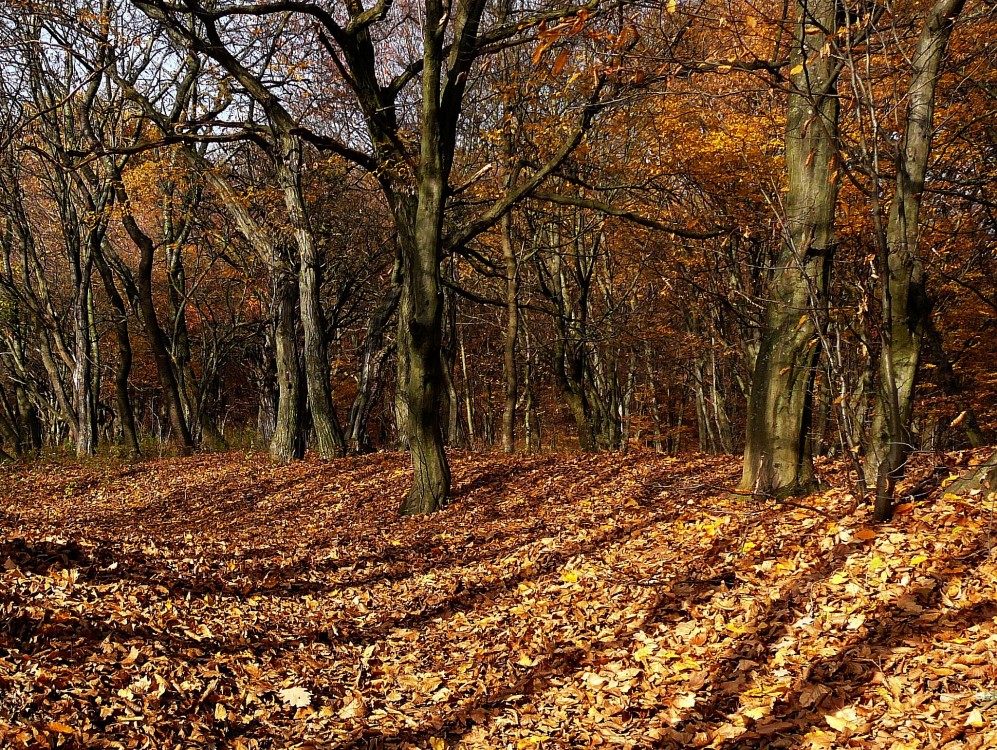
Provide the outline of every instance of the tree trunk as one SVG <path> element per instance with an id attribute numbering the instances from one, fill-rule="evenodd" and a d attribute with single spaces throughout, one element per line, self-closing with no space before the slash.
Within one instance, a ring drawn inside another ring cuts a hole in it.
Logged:
<path id="1" fill-rule="evenodd" d="M 887 253 L 882 284 L 884 320 L 879 379 L 870 445 L 866 457 L 866 477 L 877 477 L 874 517 L 878 521 L 889 521 L 893 516 L 895 485 L 903 476 L 907 458 L 912 450 L 910 429 L 917 372 L 930 305 L 924 285 L 924 269 L 918 254 L 919 212 L 932 140 L 934 100 L 939 72 L 955 20 L 961 12 L 966 0 L 939 0 L 926 18 L 912 62 L 912 77 L 908 92 L 908 109 L 905 131 L 898 157 L 896 190 L 890 209 L 886 234 Z"/>
<path id="2" fill-rule="evenodd" d="M 121 218 L 126 230 L 140 252 L 140 260 L 136 283 L 137 296 L 146 334 L 153 356 L 167 408 L 169 421 L 182 455 L 190 455 L 195 447 L 185 418 L 182 401 L 166 339 L 159 322 L 153 298 L 152 275 L 154 256 L 154 243 L 140 228 L 132 215 L 126 212 Z M 126 203 L 126 197 L 121 203 Z"/>
<path id="3" fill-rule="evenodd" d="M 275 276 L 275 340 L 278 393 L 278 402 L 276 420 L 269 451 L 272 458 L 285 463 L 302 458 L 304 454 L 302 395 L 302 380 L 299 365 L 297 338 L 297 289 L 292 271 L 288 270 Z"/>
<path id="4" fill-rule="evenodd" d="M 140 452 L 133 408 L 128 388 L 128 384 L 132 363 L 132 352 L 128 327 L 126 306 L 116 287 L 112 273 L 103 256 L 99 252 L 95 257 L 95 262 L 103 283 L 104 288 L 113 311 L 113 321 L 118 351 L 118 360 L 114 376 L 116 408 L 121 424 L 124 445 L 132 456 L 138 456 Z"/>
<path id="5" fill-rule="evenodd" d="M 397 309 L 401 293 L 401 262 L 399 257 L 392 272 L 389 287 L 385 292 L 371 316 L 368 324 L 361 355 L 357 391 L 350 412 L 348 426 L 348 436 L 351 449 L 359 453 L 367 452 L 371 449 L 367 426 L 371 408 L 381 381 L 381 370 L 389 348 L 384 341 L 384 336 L 391 318 Z"/>
<path id="6" fill-rule="evenodd" d="M 284 134 L 277 139 L 280 154 L 276 161 L 276 167 L 291 225 L 294 231 L 300 258 L 298 278 L 300 314 L 304 337 L 304 357 L 308 405 L 316 438 L 316 447 L 321 456 L 326 458 L 345 455 L 346 444 L 332 399 L 329 377 L 328 347 L 321 304 L 321 259 L 315 245 L 302 194 L 301 183 L 301 144 L 296 136 Z"/>
<path id="7" fill-rule="evenodd" d="M 445 322 L 440 351 L 440 369 L 443 387 L 441 400 L 445 399 L 445 425 L 444 436 L 445 444 L 450 447 L 462 447 L 460 413 L 461 406 L 454 375 L 456 365 L 458 332 L 457 319 L 458 312 L 456 297 L 444 290 L 443 298 Z"/>
<path id="8" fill-rule="evenodd" d="M 518 263 L 512 239 L 512 220 L 510 214 L 506 214 L 501 221 L 501 237 L 505 269 L 505 282 L 507 318 L 504 345 L 504 360 L 505 394 L 502 427 L 502 445 L 504 453 L 513 453 L 515 449 L 515 429 L 518 388 L 516 349 L 518 334 Z"/>
<path id="9" fill-rule="evenodd" d="M 468 447 L 473 449 L 476 437 L 474 413 L 474 390 L 473 385 L 470 379 L 463 334 L 458 330 L 458 339 L 460 351 L 462 372 L 464 387 L 464 398 L 465 414 L 467 426 Z"/>
<path id="10" fill-rule="evenodd" d="M 76 435 L 76 452 L 79 457 L 96 454 L 97 440 L 96 376 L 94 364 L 95 348 L 92 333 L 91 305 L 93 258 L 88 256 L 80 259 L 79 274 L 76 283 L 76 296 L 74 300 L 75 356 L 73 375 L 73 387 L 74 409 L 77 415 L 79 429 Z"/>
<path id="11" fill-rule="evenodd" d="M 178 381 L 178 387 L 184 402 L 186 420 L 195 442 L 203 448 L 215 450 L 224 449 L 226 443 L 206 402 L 207 385 L 210 381 L 211 368 L 203 360 L 202 376 L 200 380 L 194 370 L 189 330 L 186 314 L 188 290 L 181 243 L 174 241 L 167 244 L 166 253 L 170 309 L 173 320 L 173 334 L 170 339 L 171 355 Z M 198 434 L 193 434 L 196 427 Z"/>
<path id="12" fill-rule="evenodd" d="M 433 512 L 445 506 L 449 500 L 451 476 L 444 449 L 443 436 L 439 419 L 442 375 L 440 368 L 443 302 L 439 274 L 443 191 L 441 182 L 424 174 L 417 201 L 402 199 L 398 205 L 402 230 L 403 272 L 399 333 L 399 360 L 406 352 L 407 372 L 399 372 L 398 387 L 403 391 L 408 420 L 407 436 L 414 473 L 413 485 L 403 502 L 400 511 L 406 515 Z"/>
<path id="13" fill-rule="evenodd" d="M 786 131 L 786 154 L 788 185 L 785 208 L 784 245 L 775 266 L 748 406 L 743 474 L 739 489 L 765 496 L 782 497 L 809 492 L 816 484 L 807 435 L 811 419 L 813 382 L 826 313 L 828 280 L 834 251 L 834 217 L 837 189 L 838 100 L 836 93 L 836 58 L 820 51 L 836 30 L 836 0 L 800 0 L 797 4 L 796 34 L 791 57 L 791 80 Z"/>

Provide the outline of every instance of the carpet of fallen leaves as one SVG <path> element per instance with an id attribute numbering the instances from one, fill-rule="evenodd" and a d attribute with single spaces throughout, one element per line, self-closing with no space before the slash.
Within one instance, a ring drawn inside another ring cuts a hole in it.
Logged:
<path id="1" fill-rule="evenodd" d="M 843 485 L 793 505 L 760 502 L 723 493 L 737 478 L 738 460 L 728 457 L 671 458 L 655 455 L 453 455 L 455 503 L 434 517 L 400 518 L 394 513 L 411 475 L 406 456 L 393 454 L 278 467 L 261 454 L 231 453 L 126 464 L 35 463 L 0 468 L 0 748 L 517 748 L 619 747 L 800 748 L 969 748 L 997 746 L 997 644 L 993 502 L 982 494 L 961 499 L 940 491 L 901 508 L 895 523 L 877 528 Z"/>

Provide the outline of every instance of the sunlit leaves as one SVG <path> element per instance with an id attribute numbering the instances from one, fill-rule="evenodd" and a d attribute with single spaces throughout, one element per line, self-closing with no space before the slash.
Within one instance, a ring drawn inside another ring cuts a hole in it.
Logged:
<path id="1" fill-rule="evenodd" d="M 403 738 L 418 730 L 420 747 L 487 746 L 544 748 L 569 737 L 573 746 L 621 745 L 636 735 L 665 747 L 776 747 L 787 740 L 801 747 L 879 746 L 916 747 L 922 738 L 965 729 L 993 742 L 992 685 L 997 636 L 989 603 L 994 594 L 995 562 L 985 556 L 986 499 L 932 497 L 888 527 L 875 527 L 840 487 L 790 507 L 744 500 L 708 489 L 735 481 L 738 466 L 728 458 L 673 460 L 646 454 L 584 456 L 454 457 L 455 486 L 469 488 L 453 506 L 428 522 L 394 518 L 384 511 L 408 480 L 404 456 L 387 455 L 278 468 L 259 456 L 230 454 L 121 467 L 20 467 L 3 475 L 0 507 L 12 524 L 0 558 L 0 648 L 0 676 L 15 724 L 0 737 L 3 747 L 31 747 L 43 737 L 50 747 L 98 736 L 125 745 L 152 730 L 163 744 L 216 744 L 249 750 L 271 743 L 355 744 L 364 737 Z M 833 483 L 845 476 L 828 467 Z"/>

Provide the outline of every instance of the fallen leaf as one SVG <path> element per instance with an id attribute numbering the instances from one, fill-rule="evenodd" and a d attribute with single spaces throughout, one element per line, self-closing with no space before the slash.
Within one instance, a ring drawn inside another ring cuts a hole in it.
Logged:
<path id="1" fill-rule="evenodd" d="M 301 708 L 309 706 L 311 702 L 312 695 L 307 689 L 300 687 L 290 687 L 279 690 L 279 694 L 283 702 L 290 707 Z"/>

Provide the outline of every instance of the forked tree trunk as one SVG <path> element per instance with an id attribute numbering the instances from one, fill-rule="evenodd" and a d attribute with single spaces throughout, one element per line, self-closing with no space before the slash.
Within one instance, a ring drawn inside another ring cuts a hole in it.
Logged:
<path id="1" fill-rule="evenodd" d="M 930 305 L 924 286 L 924 269 L 918 254 L 919 213 L 932 139 L 934 100 L 939 71 L 955 21 L 966 0 L 938 0 L 926 18 L 912 62 L 912 77 L 908 92 L 908 112 L 898 160 L 896 190 L 888 217 L 883 288 L 884 331 L 876 403 L 870 446 L 866 456 L 866 477 L 876 477 L 875 519 L 885 522 L 893 517 L 895 485 L 902 478 L 907 459 L 913 447 L 910 428 L 917 372 Z"/>
<path id="2" fill-rule="evenodd" d="M 816 485 L 807 435 L 812 412 L 812 387 L 820 346 L 831 263 L 834 251 L 834 215 L 837 190 L 836 154 L 838 135 L 838 101 L 836 91 L 836 59 L 821 50 L 836 31 L 836 0 L 798 0 L 786 131 L 786 158 L 789 182 L 785 206 L 784 245 L 775 266 L 748 406 L 743 474 L 739 489 L 763 496 L 785 496 L 805 493 Z"/>
<path id="3" fill-rule="evenodd" d="M 153 298 L 152 273 L 154 258 L 154 243 L 141 229 L 131 214 L 125 211 L 122 219 L 125 229 L 140 252 L 140 258 L 136 284 L 139 305 L 147 337 L 156 367 L 166 404 L 170 424 L 182 454 L 189 455 L 193 451 L 194 443 L 185 418 L 181 396 L 166 338 L 160 325 Z M 127 196 L 122 196 L 121 203 L 127 203 Z"/>

